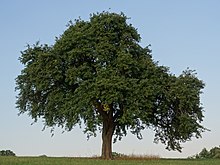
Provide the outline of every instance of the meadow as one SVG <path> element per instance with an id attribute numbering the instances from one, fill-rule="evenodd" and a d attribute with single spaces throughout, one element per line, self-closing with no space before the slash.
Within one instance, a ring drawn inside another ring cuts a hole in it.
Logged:
<path id="1" fill-rule="evenodd" d="M 52 157 L 2 157 L 4 156 L 0 157 L 0 165 L 146 165 L 196 165 L 219 165 L 220 163 L 220 159 L 205 159 L 201 160 L 183 159 L 165 159 L 145 160 L 103 160 L 99 159 L 83 158 L 70 158 L 64 157 L 66 158 Z"/>

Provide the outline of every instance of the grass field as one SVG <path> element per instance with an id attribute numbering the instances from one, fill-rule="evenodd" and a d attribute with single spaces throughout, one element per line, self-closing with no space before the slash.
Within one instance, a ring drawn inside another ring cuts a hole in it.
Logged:
<path id="1" fill-rule="evenodd" d="M 147 160 L 102 160 L 98 159 L 78 158 L 63 158 L 43 157 L 0 157 L 0 165 L 146 165 L 196 165 L 220 165 L 220 159 L 200 160 L 180 159 L 167 159 Z"/>

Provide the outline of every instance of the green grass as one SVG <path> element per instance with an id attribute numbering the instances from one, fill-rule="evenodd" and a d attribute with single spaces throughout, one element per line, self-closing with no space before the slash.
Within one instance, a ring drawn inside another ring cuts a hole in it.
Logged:
<path id="1" fill-rule="evenodd" d="M 146 165 L 196 165 L 220 165 L 220 159 L 200 160 L 180 159 L 167 159 L 147 160 L 102 160 L 98 159 L 78 158 L 69 158 L 39 157 L 0 157 L 0 165 Z"/>

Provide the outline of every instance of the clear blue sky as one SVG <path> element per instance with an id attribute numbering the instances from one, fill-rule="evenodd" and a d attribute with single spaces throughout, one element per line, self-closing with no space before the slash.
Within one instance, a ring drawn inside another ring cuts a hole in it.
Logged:
<path id="1" fill-rule="evenodd" d="M 129 154 L 155 154 L 165 157 L 186 157 L 199 152 L 204 147 L 209 148 L 220 145 L 220 131 L 219 127 L 220 123 L 219 116 L 220 118 L 220 77 L 219 73 L 220 69 L 220 20 L 220 0 L 184 0 L 180 1 L 174 0 L 113 0 L 67 0 L 63 1 L 59 0 L 40 0 L 36 1 L 24 0 L 1 0 L 0 9 L 0 74 L 1 78 L 0 83 L 0 150 L 7 149 L 13 150 L 18 155 L 40 155 L 45 154 L 51 156 L 86 156 L 97 155 L 100 153 L 101 141 L 101 137 L 98 136 L 87 141 L 86 137 L 78 127 L 69 132 L 62 134 L 62 130 L 57 129 L 54 136 L 51 138 L 50 129 L 42 130 L 43 126 L 41 122 L 31 125 L 32 121 L 27 115 L 18 116 L 18 111 L 15 107 L 16 93 L 14 90 L 15 86 L 15 78 L 21 72 L 22 67 L 18 60 L 20 55 L 20 51 L 24 50 L 27 43 L 32 44 L 39 40 L 43 43 L 53 44 L 55 37 L 63 33 L 69 20 L 73 20 L 79 17 L 88 20 L 90 13 L 105 11 L 116 12 L 123 12 L 130 18 L 129 23 L 136 27 L 142 38 L 141 44 L 145 46 L 151 43 L 153 52 L 153 58 L 162 65 L 169 66 L 172 73 L 179 74 L 188 67 L 197 71 L 199 78 L 203 80 L 206 84 L 205 90 L 201 97 L 205 112 L 204 125 L 212 131 L 204 133 L 202 139 L 195 139 L 182 145 L 184 148 L 182 153 L 165 151 L 165 145 L 153 143 L 153 132 L 148 130 L 143 133 L 144 139 L 141 141 L 137 140 L 135 136 L 129 134 L 120 142 L 113 145 L 113 150 L 119 152 Z"/>

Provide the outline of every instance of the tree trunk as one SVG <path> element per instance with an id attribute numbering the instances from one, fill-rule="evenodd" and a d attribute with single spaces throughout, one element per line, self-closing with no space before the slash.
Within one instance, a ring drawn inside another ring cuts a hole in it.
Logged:
<path id="1" fill-rule="evenodd" d="M 102 158 L 105 159 L 112 159 L 112 138 L 114 130 L 114 126 L 113 121 L 105 120 L 103 122 L 102 138 Z"/>

